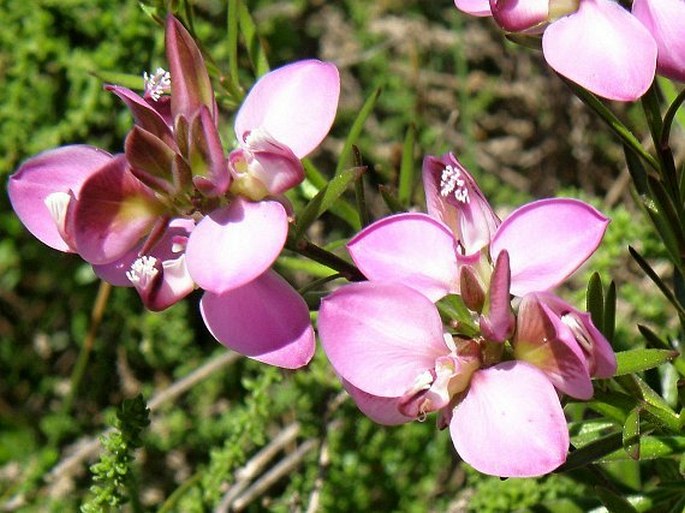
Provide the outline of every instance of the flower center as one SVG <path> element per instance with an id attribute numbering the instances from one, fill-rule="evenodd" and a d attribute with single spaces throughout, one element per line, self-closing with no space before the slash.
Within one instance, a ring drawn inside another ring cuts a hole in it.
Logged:
<path id="1" fill-rule="evenodd" d="M 456 200 L 461 203 L 468 204 L 470 200 L 469 193 L 465 179 L 459 169 L 448 164 L 442 171 L 440 183 L 440 192 L 441 196 L 446 197 L 452 194 Z"/>
<path id="2" fill-rule="evenodd" d="M 130 270 L 126 272 L 126 276 L 130 280 L 132 284 L 138 288 L 145 289 L 155 278 L 159 272 L 157 265 L 158 259 L 154 257 L 146 255 L 143 255 L 135 260 L 131 266 Z"/>
<path id="3" fill-rule="evenodd" d="M 170 73 L 159 66 L 153 75 L 151 75 L 144 71 L 144 80 L 145 96 L 151 97 L 154 101 L 158 101 L 162 94 L 169 93 L 171 89 Z"/>

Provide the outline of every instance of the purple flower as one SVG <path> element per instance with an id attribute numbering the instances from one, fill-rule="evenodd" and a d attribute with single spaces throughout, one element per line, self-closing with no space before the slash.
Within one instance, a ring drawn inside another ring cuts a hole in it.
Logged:
<path id="1" fill-rule="evenodd" d="M 198 286 L 206 291 L 202 301 L 202 314 L 210 330 L 222 343 L 260 361 L 289 368 L 305 365 L 314 353 L 314 338 L 306 304 L 291 286 L 269 269 L 283 248 L 289 227 L 287 200 L 279 196 L 305 179 L 300 159 L 316 148 L 330 129 L 336 113 L 340 84 L 336 66 L 316 60 L 300 61 L 268 73 L 253 86 L 236 116 L 235 130 L 239 147 L 226 157 L 219 134 L 217 105 L 202 55 L 187 30 L 171 15 L 166 25 L 166 49 L 171 73 L 159 69 L 153 76 L 146 75 L 144 96 L 119 86 L 107 86 L 130 108 L 136 123 L 125 140 L 125 154 L 113 156 L 90 146 L 69 146 L 46 152 L 25 162 L 10 179 L 8 188 L 11 202 L 20 219 L 35 236 L 57 250 L 75 252 L 93 265 L 97 274 L 116 285 L 134 286 L 149 309 L 166 309 Z"/>
<path id="2" fill-rule="evenodd" d="M 634 101 L 644 94 L 653 81 L 656 68 L 657 44 L 648 30 L 628 11 L 612 0 L 455 0 L 455 6 L 467 13 L 482 16 L 490 14 L 502 29 L 511 32 L 541 33 L 544 58 L 555 71 L 591 91 L 605 98 L 622 101 Z"/>

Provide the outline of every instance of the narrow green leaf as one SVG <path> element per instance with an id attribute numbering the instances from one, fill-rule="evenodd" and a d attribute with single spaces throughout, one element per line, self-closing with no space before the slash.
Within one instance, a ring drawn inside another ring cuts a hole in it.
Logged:
<path id="1" fill-rule="evenodd" d="M 339 158 L 335 172 L 336 176 L 344 170 L 348 160 L 352 155 L 353 147 L 356 143 L 367 119 L 373 110 L 376 102 L 381 93 L 381 89 L 377 88 L 366 100 L 351 127 Z"/>
<path id="2" fill-rule="evenodd" d="M 641 401 L 644 412 L 648 413 L 659 423 L 664 427 L 674 432 L 679 432 L 681 423 L 679 416 L 673 411 L 668 403 L 643 380 L 636 373 L 623 376 L 617 376 L 613 379 L 619 384 L 631 395 Z"/>
<path id="3" fill-rule="evenodd" d="M 616 322 L 616 309 L 617 299 L 616 284 L 612 280 L 607 289 L 604 307 L 604 323 L 602 332 L 610 343 L 614 341 Z"/>
<path id="4" fill-rule="evenodd" d="M 640 457 L 641 461 L 663 458 L 675 455 L 681 455 L 685 449 L 685 436 L 663 436 L 643 435 L 640 439 Z M 632 461 L 623 449 L 617 451 L 607 455 L 601 459 L 601 462 L 619 461 L 628 459 Z"/>
<path id="5" fill-rule="evenodd" d="M 626 419 L 630 412 L 637 404 L 637 399 L 624 393 L 615 391 L 610 391 L 596 390 L 592 399 L 586 403 L 591 409 L 599 413 L 606 418 L 613 420 L 621 425 L 625 423 Z"/>
<path id="6" fill-rule="evenodd" d="M 639 442 L 640 438 L 640 415 L 641 409 L 636 406 L 629 414 L 623 426 L 623 447 L 629 457 L 635 460 L 638 460 L 640 456 L 640 446 Z"/>
<path id="7" fill-rule="evenodd" d="M 237 3 L 239 11 L 238 15 L 240 30 L 243 35 L 244 41 L 248 54 L 250 60 L 257 77 L 260 77 L 270 71 L 270 69 L 265 50 L 255 24 L 245 3 L 241 1 Z"/>
<path id="8" fill-rule="evenodd" d="M 283 255 L 278 258 L 277 263 L 280 266 L 291 271 L 295 271 L 304 272 L 312 276 L 320 278 L 327 278 L 336 273 L 334 270 L 327 266 L 320 263 L 292 256 Z"/>
<path id="9" fill-rule="evenodd" d="M 370 224 L 370 217 L 368 207 L 366 203 L 363 173 L 354 183 L 357 211 L 361 226 L 364 227 Z M 361 155 L 357 146 L 353 145 L 352 147 L 354 159 L 354 167 L 360 169 L 366 169 L 363 165 Z"/>
<path id="10" fill-rule="evenodd" d="M 647 176 L 648 174 L 641 160 L 631 149 L 628 145 L 624 143 L 623 148 L 626 163 L 633 182 L 637 191 L 640 196 L 646 196 L 648 193 Z"/>
<path id="11" fill-rule="evenodd" d="M 655 170 L 659 171 L 659 165 L 655 158 L 643 147 L 639 140 L 620 120 L 608 107 L 593 94 L 582 87 L 561 76 L 560 77 L 574 93 L 577 97 L 603 119 L 608 126 L 622 141 L 628 149 L 643 159 Z"/>
<path id="12" fill-rule="evenodd" d="M 625 498 L 606 488 L 600 486 L 596 486 L 595 491 L 600 499 L 607 509 L 609 513 L 638 513 L 636 509 Z"/>
<path id="13" fill-rule="evenodd" d="M 297 220 L 295 230 L 295 239 L 299 239 L 311 225 L 311 224 L 330 208 L 345 191 L 351 182 L 359 178 L 364 171 L 364 168 L 350 168 L 338 174 L 324 187 L 315 196 L 302 210 L 297 216 Z"/>
<path id="14" fill-rule="evenodd" d="M 411 201 L 414 185 L 415 174 L 414 159 L 414 155 L 416 132 L 416 127 L 412 122 L 407 129 L 403 145 L 402 158 L 400 166 L 398 190 L 398 198 L 400 203 L 407 206 Z"/>
<path id="15" fill-rule="evenodd" d="M 662 339 L 646 326 L 638 324 L 637 327 L 640 332 L 646 340 L 648 345 L 654 347 L 652 348 L 670 349 L 670 345 Z"/>
<path id="16" fill-rule="evenodd" d="M 230 90 L 243 92 L 239 80 L 238 53 L 239 17 L 238 13 L 241 0 L 228 0 L 227 31 L 227 49 L 228 69 L 229 73 L 228 80 Z"/>
<path id="17" fill-rule="evenodd" d="M 330 207 L 330 212 L 342 220 L 350 227 L 357 232 L 361 227 L 358 214 L 352 204 L 343 197 L 339 197 L 337 201 Z M 304 159 L 303 164 L 305 171 L 305 175 L 308 181 L 313 185 L 317 192 L 327 185 L 328 181 L 324 176 L 309 159 Z M 312 193 L 307 199 L 313 198 L 316 194 Z"/>
<path id="18" fill-rule="evenodd" d="M 633 349 L 635 350 L 624 351 L 616 353 L 618 367 L 615 375 L 618 376 L 639 372 L 657 367 L 677 357 L 679 353 L 673 350 L 659 349 Z"/>
<path id="19" fill-rule="evenodd" d="M 407 210 L 395 195 L 394 195 L 389 187 L 380 184 L 378 188 L 381 196 L 389 210 L 394 214 L 395 213 L 405 212 Z"/>
<path id="20" fill-rule="evenodd" d="M 506 33 L 504 37 L 514 43 L 529 49 L 540 51 L 542 50 L 542 40 L 539 35 L 537 36 L 528 35 L 521 33 Z"/>
<path id="21" fill-rule="evenodd" d="M 661 144 L 664 145 L 668 144 L 672 125 L 675 119 L 685 130 L 685 110 L 679 109 L 685 101 L 685 89 L 678 92 L 672 81 L 659 77 L 658 82 L 669 106 L 663 118 L 663 125 L 661 137 Z"/>
<path id="22" fill-rule="evenodd" d="M 622 433 L 618 432 L 606 436 L 599 439 L 571 452 L 568 457 L 565 463 L 556 469 L 554 473 L 560 473 L 584 467 L 593 463 L 601 458 L 603 458 L 619 449 L 625 454 L 622 450 Z"/>
<path id="23" fill-rule="evenodd" d="M 586 309 L 591 315 L 593 323 L 603 331 L 604 321 L 604 296 L 603 287 L 599 273 L 595 272 L 592 275 L 588 283 L 586 294 Z"/>
<path id="24" fill-rule="evenodd" d="M 657 286 L 663 294 L 676 309 L 678 313 L 681 317 L 685 317 L 685 309 L 677 300 L 677 299 L 669 288 L 665 285 L 663 281 L 640 254 L 633 248 L 629 246 L 629 252 L 633 258 L 643 270 Z"/>

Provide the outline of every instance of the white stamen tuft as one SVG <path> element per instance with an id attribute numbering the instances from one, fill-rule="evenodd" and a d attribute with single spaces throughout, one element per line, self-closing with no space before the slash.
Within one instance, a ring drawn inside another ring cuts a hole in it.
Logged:
<path id="1" fill-rule="evenodd" d="M 171 89 L 170 73 L 159 66 L 153 75 L 144 72 L 145 94 L 151 97 L 154 101 L 158 101 L 162 94 L 169 93 Z"/>
<path id="2" fill-rule="evenodd" d="M 460 170 L 448 164 L 442 171 L 440 185 L 440 192 L 441 196 L 445 197 L 452 194 L 457 201 L 461 203 L 469 203 L 470 199 L 468 189 L 466 185 L 466 180 L 463 178 Z"/>
<path id="3" fill-rule="evenodd" d="M 125 274 L 134 286 L 142 288 L 147 287 L 152 280 L 156 277 L 159 272 L 158 268 L 156 266 L 158 260 L 154 257 L 145 255 L 136 259 L 131 266 L 130 270 Z"/>
<path id="4" fill-rule="evenodd" d="M 576 316 L 571 313 L 568 313 L 561 316 L 561 320 L 572 332 L 578 342 L 584 350 L 590 353 L 592 352 L 593 343 L 591 336 L 579 321 Z"/>

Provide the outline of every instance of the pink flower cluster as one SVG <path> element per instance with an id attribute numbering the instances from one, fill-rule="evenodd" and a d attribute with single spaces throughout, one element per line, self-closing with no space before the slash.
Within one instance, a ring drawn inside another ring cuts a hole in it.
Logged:
<path id="1" fill-rule="evenodd" d="M 545 59 L 554 70 L 587 89 L 605 98 L 623 101 L 634 101 L 644 94 L 653 81 L 655 72 L 676 80 L 685 81 L 685 38 L 682 31 L 685 26 L 685 0 L 633 0 L 631 13 L 614 0 L 455 0 L 456 8 L 475 16 L 491 16 L 502 29 L 508 32 L 533 34 L 542 33 L 542 46 Z"/>
<path id="2" fill-rule="evenodd" d="M 591 206 L 575 199 L 548 199 L 525 204 L 500 222 L 473 179 L 452 154 L 425 158 L 423 168 L 423 179 L 428 213 L 402 213 L 382 219 L 361 230 L 347 245 L 351 257 L 369 281 L 345 285 L 323 300 L 318 321 L 321 344 L 348 392 L 367 416 L 382 424 L 401 424 L 437 411 L 439 428 L 449 428 L 456 450 L 465 461 L 481 472 L 499 476 L 527 477 L 548 473 L 565 461 L 570 439 L 559 397 L 563 394 L 583 400 L 593 397 L 592 377 L 608 378 L 616 371 L 616 358 L 608 342 L 594 326 L 588 313 L 583 313 L 550 292 L 586 261 L 601 241 L 609 220 Z M 440 314 L 441 305 L 458 294 L 466 310 L 466 318 L 454 319 Z"/>
<path id="3" fill-rule="evenodd" d="M 74 145 L 47 151 L 26 161 L 9 180 L 9 195 L 13 208 L 28 230 L 44 243 L 60 251 L 78 253 L 104 279 L 117 286 L 134 286 L 148 309 L 161 310 L 171 306 L 198 287 L 204 290 L 200 310 L 210 331 L 223 344 L 257 360 L 288 368 L 306 365 L 314 353 L 315 343 L 307 306 L 297 292 L 270 268 L 284 246 L 289 226 L 289 203 L 282 194 L 305 179 L 300 159 L 315 149 L 327 134 L 335 118 L 340 88 L 338 71 L 333 64 L 312 60 L 299 61 L 268 73 L 259 80 L 246 97 L 235 119 L 236 149 L 226 156 L 219 133 L 217 105 L 203 58 L 189 33 L 176 18 L 169 16 L 166 27 L 166 51 L 170 69 L 145 76 L 144 96 L 116 85 L 106 87 L 127 105 L 136 121 L 125 141 L 125 152 L 115 156 L 92 146 Z"/>

